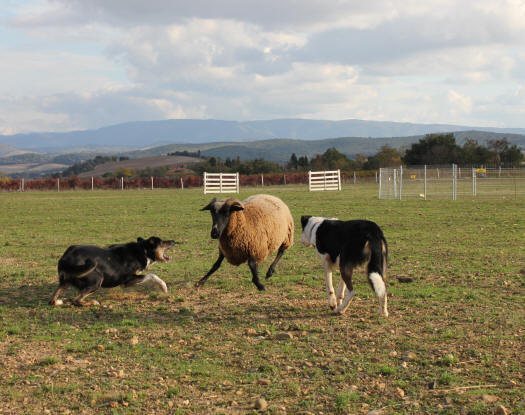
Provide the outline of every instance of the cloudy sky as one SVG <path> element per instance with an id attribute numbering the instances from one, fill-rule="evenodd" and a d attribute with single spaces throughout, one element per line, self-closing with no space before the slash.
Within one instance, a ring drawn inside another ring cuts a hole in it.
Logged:
<path id="1" fill-rule="evenodd" d="M 63 131 L 94 128 L 128 121 L 176 118 L 210 118 L 230 120 L 256 120 L 293 117 L 336 120 L 356 118 L 360 119 L 525 128 L 525 0 L 370 0 L 148 0 L 1 0 L 0 8 L 0 134 L 34 131 Z"/>

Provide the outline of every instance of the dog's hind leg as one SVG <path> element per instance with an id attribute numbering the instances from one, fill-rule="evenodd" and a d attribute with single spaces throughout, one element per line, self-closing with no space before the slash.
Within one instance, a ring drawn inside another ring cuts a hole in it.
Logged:
<path id="1" fill-rule="evenodd" d="M 346 285 L 342 278 L 341 279 L 336 290 L 336 297 L 337 305 L 339 306 L 342 302 L 344 298 L 346 289 Z"/>
<path id="2" fill-rule="evenodd" d="M 168 290 L 165 282 L 155 274 L 148 274 L 146 275 L 135 275 L 124 283 L 122 286 L 126 288 L 134 285 L 145 284 L 151 283 L 163 292 L 167 294 Z"/>
<path id="3" fill-rule="evenodd" d="M 380 273 L 376 272 L 370 272 L 368 275 L 368 279 L 375 292 L 378 297 L 379 303 L 379 307 L 378 314 L 388 317 L 387 303 L 387 299 L 386 286 L 383 278 Z"/>
<path id="4" fill-rule="evenodd" d="M 68 284 L 60 284 L 51 297 L 50 301 L 49 299 L 49 304 L 55 306 L 64 304 L 63 303 L 63 301 L 59 299 L 58 298 L 62 291 L 67 288 Z"/>
<path id="5" fill-rule="evenodd" d="M 346 310 L 348 308 L 349 304 L 355 293 L 352 282 L 353 267 L 350 265 L 342 265 L 343 261 L 341 261 L 340 270 L 342 278 L 346 286 L 346 292 L 343 301 L 337 307 L 334 311 L 334 313 L 339 314 L 343 314 Z"/>
<path id="6" fill-rule="evenodd" d="M 87 302 L 84 301 L 85 298 L 90 295 L 96 291 L 100 288 L 103 281 L 102 275 L 96 282 L 96 283 L 85 288 L 81 290 L 78 296 L 73 299 L 72 303 L 77 306 L 99 305 L 98 301 L 94 300 Z"/>

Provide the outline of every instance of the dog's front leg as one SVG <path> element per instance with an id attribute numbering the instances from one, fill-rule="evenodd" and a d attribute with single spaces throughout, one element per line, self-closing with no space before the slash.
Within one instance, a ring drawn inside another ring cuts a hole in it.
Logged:
<path id="1" fill-rule="evenodd" d="M 333 311 L 337 306 L 337 301 L 334 290 L 333 286 L 332 277 L 332 264 L 327 254 L 323 259 L 323 263 L 325 278 L 326 289 L 328 297 L 329 306 Z"/>
<path id="2" fill-rule="evenodd" d="M 134 285 L 145 284 L 151 284 L 163 292 L 167 294 L 168 290 L 165 282 L 155 274 L 148 274 L 146 275 L 134 275 L 127 279 L 125 283 L 121 285 L 126 288 Z"/>

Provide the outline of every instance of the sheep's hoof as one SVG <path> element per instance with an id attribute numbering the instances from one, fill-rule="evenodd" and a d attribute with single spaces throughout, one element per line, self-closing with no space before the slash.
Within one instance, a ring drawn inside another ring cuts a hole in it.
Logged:
<path id="1" fill-rule="evenodd" d="M 274 274 L 274 270 L 270 269 L 269 268 L 266 274 L 265 278 L 268 279 Z"/>
<path id="2" fill-rule="evenodd" d="M 258 285 L 257 287 L 259 291 L 263 291 L 265 290 L 265 286 L 263 285 Z"/>

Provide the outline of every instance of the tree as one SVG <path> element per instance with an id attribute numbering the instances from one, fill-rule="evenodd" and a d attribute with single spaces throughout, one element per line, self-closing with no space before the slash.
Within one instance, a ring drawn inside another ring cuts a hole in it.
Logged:
<path id="1" fill-rule="evenodd" d="M 432 164 L 436 165 L 458 163 L 461 161 L 461 149 L 456 143 L 454 135 L 451 133 L 446 134 L 428 134 L 417 143 L 412 144 L 402 159 L 405 164 L 410 165 Z"/>
<path id="2" fill-rule="evenodd" d="M 363 167 L 366 170 L 371 170 L 386 167 L 391 167 L 398 166 L 402 164 L 401 155 L 397 149 L 393 148 L 388 145 L 384 145 L 376 155 L 369 157 Z"/>
<path id="3" fill-rule="evenodd" d="M 476 166 L 485 165 L 489 163 L 491 159 L 492 155 L 490 151 L 486 147 L 480 146 L 476 140 L 467 138 L 462 148 L 462 152 L 461 163 L 464 165 Z"/>
<path id="4" fill-rule="evenodd" d="M 287 169 L 292 170 L 297 170 L 298 168 L 298 161 L 297 157 L 295 153 L 292 153 L 292 154 L 289 161 L 288 160 Z"/>
<path id="5" fill-rule="evenodd" d="M 298 158 L 298 168 L 302 169 L 300 170 L 304 170 L 308 169 L 309 165 L 309 161 L 307 156 L 302 156 Z"/>
<path id="6" fill-rule="evenodd" d="M 519 167 L 520 164 L 523 158 L 523 155 L 517 146 L 515 145 L 510 146 L 510 144 L 506 138 L 504 138 L 497 140 L 488 140 L 487 145 L 488 149 L 492 152 L 493 157 L 492 159 L 493 163 L 499 166 L 503 164 L 514 167 Z"/>

